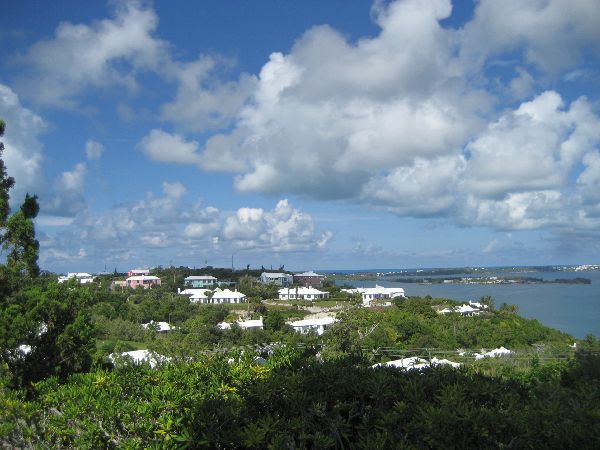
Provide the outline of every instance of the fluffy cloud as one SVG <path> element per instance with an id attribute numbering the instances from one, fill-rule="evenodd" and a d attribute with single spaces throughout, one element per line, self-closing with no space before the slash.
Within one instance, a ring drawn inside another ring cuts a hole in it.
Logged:
<path id="1" fill-rule="evenodd" d="M 6 123 L 5 135 L 1 139 L 5 147 L 2 157 L 6 165 L 8 174 L 14 178 L 16 183 L 12 195 L 13 199 L 18 203 L 24 196 L 26 192 L 38 192 L 41 185 L 42 146 L 39 140 L 39 136 L 46 128 L 46 124 L 42 118 L 23 106 L 17 94 L 7 86 L 0 84 L 0 116 Z"/>
<path id="2" fill-rule="evenodd" d="M 42 195 L 41 207 L 42 213 L 66 217 L 73 217 L 85 207 L 84 188 L 85 178 L 87 171 L 86 165 L 82 163 L 78 163 L 71 171 L 66 171 L 56 178 L 54 182 L 53 188 L 50 199 L 46 201 Z"/>
<path id="3" fill-rule="evenodd" d="M 600 222 L 599 178 L 600 121 L 593 100 L 559 93 L 564 83 L 575 83 L 592 69 L 580 66 L 586 54 L 600 49 L 600 3 L 582 0 L 506 1 L 480 0 L 473 17 L 459 30 L 445 24 L 452 11 L 450 0 L 375 2 L 372 14 L 380 32 L 354 41 L 328 26 L 313 27 L 301 36 L 287 53 L 272 53 L 258 75 L 229 75 L 234 63 L 217 56 L 201 56 L 187 63 L 177 59 L 167 43 L 154 37 L 157 15 L 144 2 L 119 2 L 112 19 L 88 25 L 61 24 L 53 39 L 36 43 L 24 57 L 31 70 L 29 80 L 38 102 L 55 105 L 73 105 L 85 90 L 117 85 L 135 89 L 141 71 L 153 71 L 162 81 L 176 85 L 174 98 L 161 104 L 157 117 L 174 129 L 174 134 L 155 127 L 140 141 L 139 148 L 153 161 L 194 165 L 204 170 L 233 172 L 237 191 L 284 195 L 290 194 L 322 200 L 342 200 L 385 209 L 402 216 L 451 218 L 461 226 L 477 225 L 500 229 L 591 228 Z M 148 245 L 160 246 L 172 238 L 167 224 L 178 223 L 178 237 L 237 248 L 301 249 L 324 245 L 332 235 L 316 232 L 312 218 L 283 201 L 273 211 L 244 207 L 218 220 L 208 209 L 192 214 L 179 206 L 186 189 L 177 183 L 164 183 L 165 198 L 150 197 L 129 209 L 114 211 L 109 222 L 99 229 L 82 227 L 114 240 L 128 223 L 147 230 L 142 237 Z M 117 108 L 123 119 L 134 119 L 134 111 L 122 103 Z M 197 134 L 220 129 L 200 144 Z"/>
<path id="4" fill-rule="evenodd" d="M 170 182 L 163 182 L 162 184 L 163 190 L 167 196 L 175 198 L 180 198 L 185 194 L 187 189 L 182 183 L 178 182 L 168 183 Z"/>
<path id="5" fill-rule="evenodd" d="M 221 66 L 228 65 L 226 61 L 219 60 L 212 57 L 202 56 L 194 62 L 173 64 L 168 69 L 173 79 L 177 81 L 178 87 L 176 97 L 172 102 L 165 103 L 162 107 L 161 117 L 187 130 L 197 132 L 221 128 L 227 126 L 233 118 L 237 117 L 238 112 L 253 91 L 256 81 L 255 77 L 243 73 L 238 80 L 227 82 L 221 82 L 213 76 L 215 71 Z"/>
<path id="6" fill-rule="evenodd" d="M 490 57 L 500 56 L 504 53 L 522 53 L 525 61 L 543 70 L 554 71 L 570 67 L 581 61 L 586 51 L 597 51 L 600 46 L 600 34 L 597 27 L 600 22 L 600 7 L 597 2 L 585 0 L 574 0 L 567 2 L 560 0 L 535 1 L 507 0 L 499 2 L 494 0 L 481 0 L 477 6 L 474 19 L 465 26 L 463 54 L 472 61 L 474 59 L 483 62 Z"/>
<path id="7" fill-rule="evenodd" d="M 277 253 L 316 250 L 324 247 L 333 235 L 330 231 L 319 233 L 313 219 L 310 215 L 295 208 L 286 200 L 279 201 L 274 209 L 266 211 L 260 208 L 242 207 L 232 214 L 225 214 L 213 206 L 204 207 L 199 201 L 194 204 L 185 203 L 180 194 L 186 189 L 180 182 L 162 183 L 166 196 L 160 197 L 150 193 L 142 200 L 129 204 L 116 206 L 103 214 L 94 214 L 87 210 L 80 211 L 71 223 L 64 223 L 65 231 L 51 236 L 42 235 L 43 247 L 41 261 L 46 264 L 62 267 L 68 262 L 68 257 L 84 251 L 86 256 L 81 258 L 72 258 L 83 264 L 96 265 L 99 260 L 111 265 L 136 264 L 155 265 L 167 263 L 160 258 L 175 258 L 188 264 L 201 263 L 199 258 L 222 258 L 233 253 L 246 252 L 263 255 L 273 252 Z"/>
<path id="8" fill-rule="evenodd" d="M 86 155 L 89 160 L 100 159 L 104 151 L 104 146 L 100 143 L 92 140 L 86 141 L 85 151 L 86 149 Z"/>
<path id="9" fill-rule="evenodd" d="M 479 225 L 502 229 L 524 229 L 563 226 L 569 215 L 585 228 L 594 212 L 590 193 L 596 167 L 591 154 L 600 142 L 600 120 L 591 101 L 582 96 L 568 105 L 556 90 L 540 91 L 538 73 L 546 71 L 550 80 L 557 69 L 573 70 L 586 50 L 594 47 L 600 35 L 591 25 L 600 14 L 600 7 L 592 2 L 575 2 L 573 11 L 556 1 L 515 3 L 479 2 L 474 18 L 458 31 L 440 24 L 451 14 L 450 1 L 409 1 L 375 4 L 375 21 L 381 29 L 378 35 L 352 42 L 328 26 L 319 26 L 304 33 L 288 54 L 273 53 L 260 72 L 252 99 L 242 108 L 232 133 L 214 135 L 206 142 L 200 167 L 206 170 L 234 171 L 236 190 L 280 195 L 291 193 L 322 200 L 342 199 L 386 209 L 401 216 L 448 216 L 461 225 Z M 498 63 L 498 58 L 515 57 L 514 50 L 523 52 L 514 76 L 489 78 L 487 63 Z M 523 102 L 513 108 L 498 104 L 497 92 Z M 500 32 L 503 28 L 490 22 L 495 17 L 515 33 Z M 250 223 L 258 230 L 261 220 Z M 239 222 L 232 220 L 231 234 Z M 578 169 L 582 173 L 575 190 Z"/>
<path id="10" fill-rule="evenodd" d="M 134 0 L 113 2 L 113 18 L 99 21 L 89 25 L 62 22 L 56 30 L 54 38 L 38 42 L 32 46 L 21 61 L 29 68 L 28 76 L 20 82 L 20 92 L 26 93 L 29 99 L 43 105 L 69 107 L 77 105 L 77 96 L 89 88 L 105 88 L 117 85 L 129 89 L 135 89 L 137 85 L 135 73 L 142 70 L 157 70 L 168 57 L 168 44 L 152 36 L 157 27 L 158 19 L 154 11 L 146 6 L 144 2 Z"/>
<path id="11" fill-rule="evenodd" d="M 240 173 L 235 182 L 238 190 L 274 193 L 292 192 L 320 199 L 356 198 L 373 175 L 390 168 L 414 165 L 416 159 L 436 159 L 456 150 L 478 127 L 480 122 L 477 112 L 488 108 L 488 96 L 481 91 L 468 88 L 462 77 L 464 71 L 453 56 L 453 33 L 442 28 L 438 21 L 450 13 L 449 2 L 401 2 L 380 11 L 377 20 L 382 29 L 379 36 L 352 44 L 330 27 L 318 27 L 308 31 L 295 45 L 290 54 L 273 53 L 262 69 L 253 101 L 241 111 L 236 131 L 228 135 L 212 137 L 206 144 L 204 170 L 231 170 L 233 161 L 237 161 L 235 168 Z"/>
<path id="12" fill-rule="evenodd" d="M 239 208 L 235 215 L 228 217 L 224 225 L 222 235 L 225 241 L 231 241 L 239 248 L 267 248 L 273 251 L 284 251 L 305 250 L 317 247 L 323 247 L 332 236 L 331 232 L 327 231 L 320 235 L 316 235 L 314 220 L 310 215 L 292 207 L 287 199 L 278 202 L 275 208 L 271 211 L 265 211 L 259 208 Z"/>
<path id="13" fill-rule="evenodd" d="M 199 164 L 202 160 L 201 155 L 197 152 L 199 144 L 195 141 L 186 141 L 180 134 L 170 134 L 161 130 L 153 129 L 150 133 L 141 140 L 139 144 L 140 149 L 149 157 L 154 161 L 184 164 Z"/>
<path id="14" fill-rule="evenodd" d="M 464 188 L 469 192 L 482 197 L 502 197 L 511 192 L 552 189 L 560 189 L 568 184 L 568 177 L 575 163 L 581 160 L 582 155 L 600 141 L 600 119 L 594 114 L 588 101 L 582 98 L 571 104 L 569 109 L 565 110 L 560 94 L 549 90 L 531 101 L 522 104 L 514 111 L 504 115 L 494 122 L 474 141 L 466 146 L 470 156 L 465 175 Z"/>

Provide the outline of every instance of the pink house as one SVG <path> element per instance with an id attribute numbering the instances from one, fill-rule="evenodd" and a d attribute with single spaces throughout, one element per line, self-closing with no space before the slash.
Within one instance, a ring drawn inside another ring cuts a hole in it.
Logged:
<path id="1" fill-rule="evenodd" d="M 143 275 L 133 276 L 127 278 L 126 282 L 128 287 L 134 288 L 134 289 L 140 286 L 147 289 L 155 285 L 161 285 L 161 279 L 155 276 Z"/>

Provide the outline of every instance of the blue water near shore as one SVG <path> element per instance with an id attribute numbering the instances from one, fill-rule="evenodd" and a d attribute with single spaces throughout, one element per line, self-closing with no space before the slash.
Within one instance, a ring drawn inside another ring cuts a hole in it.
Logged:
<path id="1" fill-rule="evenodd" d="M 518 305 L 520 316 L 537 319 L 545 325 L 567 332 L 577 338 L 584 338 L 588 333 L 600 338 L 600 272 L 538 272 L 498 273 L 502 277 L 532 277 L 553 280 L 559 278 L 589 278 L 592 284 L 546 284 L 538 283 L 524 284 L 520 283 L 510 284 L 439 284 L 404 283 L 384 281 L 339 281 L 340 284 L 346 282 L 358 287 L 370 287 L 376 284 L 387 287 L 398 286 L 403 287 L 407 296 L 425 296 L 440 297 L 458 300 L 476 300 L 483 296 L 490 295 L 494 300 L 497 307 L 504 303 Z M 380 272 L 389 272 L 392 270 L 380 270 Z M 346 271 L 353 274 L 359 271 Z M 415 274 L 402 274 L 407 277 Z M 483 276 L 490 276 L 489 272 Z"/>

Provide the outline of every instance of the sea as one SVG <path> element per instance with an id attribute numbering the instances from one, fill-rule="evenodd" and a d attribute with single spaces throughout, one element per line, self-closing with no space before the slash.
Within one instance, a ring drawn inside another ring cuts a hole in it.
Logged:
<path id="1" fill-rule="evenodd" d="M 374 281 L 337 280 L 338 284 L 348 283 L 358 287 L 372 287 L 376 284 L 387 287 L 403 287 L 407 296 L 427 296 L 467 301 L 475 301 L 484 296 L 491 295 L 497 308 L 503 303 L 517 305 L 519 314 L 524 317 L 536 319 L 543 324 L 568 333 L 581 340 L 590 333 L 600 338 L 600 271 L 564 271 L 542 272 L 534 271 L 530 272 L 516 272 L 486 273 L 481 276 L 516 277 L 532 277 L 550 280 L 561 278 L 589 278 L 592 284 L 526 283 L 497 284 L 423 283 L 404 283 L 381 280 Z M 341 271 L 324 271 L 320 273 L 357 273 L 362 272 L 379 273 L 399 272 L 399 270 L 386 269 L 377 270 Z M 419 273 L 400 273 L 398 276 L 413 277 Z M 460 277 L 461 273 L 441 277 L 441 278 Z M 473 274 L 465 274 L 461 276 L 475 277 Z"/>

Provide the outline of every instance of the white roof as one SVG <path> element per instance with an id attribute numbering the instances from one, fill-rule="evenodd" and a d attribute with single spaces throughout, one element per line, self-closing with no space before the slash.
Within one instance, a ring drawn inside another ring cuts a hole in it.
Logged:
<path id="1" fill-rule="evenodd" d="M 198 276 L 189 276 L 184 279 L 185 280 L 216 280 L 217 278 L 213 276 L 207 275 L 202 275 Z"/>
<path id="2" fill-rule="evenodd" d="M 166 322 L 158 322 L 150 321 L 149 323 L 143 324 L 141 326 L 147 329 L 151 327 L 157 327 L 157 331 L 162 332 L 171 330 L 171 326 Z"/>
<path id="3" fill-rule="evenodd" d="M 243 329 L 256 328 L 263 328 L 263 320 L 261 316 L 259 319 L 246 320 L 244 321 L 239 320 L 236 322 L 239 327 Z M 220 329 L 226 330 L 231 328 L 232 324 L 226 322 L 222 322 L 217 325 Z"/>
<path id="4" fill-rule="evenodd" d="M 191 300 L 199 299 L 203 299 L 208 298 L 208 293 L 212 292 L 210 290 L 206 290 L 198 289 L 197 292 L 193 293 L 190 297 Z"/>
<path id="5" fill-rule="evenodd" d="M 79 278 L 87 278 L 92 277 L 92 275 L 88 273 L 80 272 L 82 273 L 68 273 L 67 277 L 72 278 L 72 277 Z"/>
<path id="6" fill-rule="evenodd" d="M 393 294 L 404 295 L 404 289 L 400 287 L 392 287 L 390 288 L 377 285 L 375 287 L 365 288 L 343 289 L 341 290 L 348 293 L 354 293 L 369 294 L 373 295 L 378 294 L 391 295 Z"/>
<path id="7" fill-rule="evenodd" d="M 455 308 L 456 311 L 460 313 L 466 313 L 479 311 L 478 309 L 474 308 L 469 305 L 464 304 Z"/>
<path id="8" fill-rule="evenodd" d="M 295 277 L 324 277 L 326 276 L 322 275 L 316 273 L 312 271 L 302 273 L 294 274 Z"/>
<path id="9" fill-rule="evenodd" d="M 127 281 L 143 281 L 156 280 L 160 280 L 160 278 L 155 276 L 144 275 L 141 275 L 137 276 L 132 276 L 127 278 Z"/>
<path id="10" fill-rule="evenodd" d="M 266 276 L 264 277 L 275 278 L 288 277 L 292 277 L 292 275 L 284 273 L 275 273 L 263 272 L 261 275 L 261 277 Z"/>
<path id="11" fill-rule="evenodd" d="M 469 301 L 469 305 L 470 305 L 476 308 L 480 309 L 484 309 L 488 308 L 488 305 L 485 305 L 481 303 L 477 302 Z"/>
<path id="12" fill-rule="evenodd" d="M 418 370 L 431 367 L 443 365 L 449 365 L 455 368 L 460 367 L 460 364 L 444 359 L 432 358 L 430 362 L 425 359 L 417 357 L 409 357 L 401 359 L 373 365 L 372 368 L 381 367 L 395 367 L 407 371 L 414 370 Z"/>
<path id="13" fill-rule="evenodd" d="M 178 289 L 178 294 L 183 295 L 189 295 L 195 297 L 201 297 L 203 298 L 207 296 L 206 293 L 209 292 L 213 292 L 209 289 L 201 288 L 189 288 L 185 289 Z"/>
<path id="14" fill-rule="evenodd" d="M 262 316 L 260 319 L 256 319 L 243 321 L 239 321 L 237 322 L 240 327 L 241 328 L 245 329 L 254 328 L 262 328 L 263 326 L 263 321 Z"/>
<path id="15" fill-rule="evenodd" d="M 139 364 L 143 362 L 147 362 L 153 368 L 160 362 L 168 361 L 167 357 L 153 353 L 146 349 L 142 350 L 138 350 L 126 352 L 121 353 L 120 356 L 131 360 L 135 364 Z M 109 355 L 109 359 L 112 363 L 115 359 L 115 354 L 113 353 Z"/>
<path id="16" fill-rule="evenodd" d="M 333 317 L 322 317 L 320 318 L 305 319 L 291 322 L 288 324 L 294 327 L 300 327 L 321 326 L 330 325 L 336 322 L 338 320 Z"/>
<path id="17" fill-rule="evenodd" d="M 492 350 L 488 352 L 484 352 L 480 354 L 476 354 L 475 357 L 476 360 L 486 358 L 491 358 L 498 357 L 504 355 L 508 355 L 513 353 L 512 351 L 501 346 L 502 347 L 498 348 Z"/>
<path id="18" fill-rule="evenodd" d="M 226 288 L 227 289 L 222 290 L 218 288 L 216 290 L 215 288 L 212 298 L 215 299 L 227 299 L 236 298 L 241 299 L 246 297 L 243 293 L 236 291 L 232 291 Z"/>

